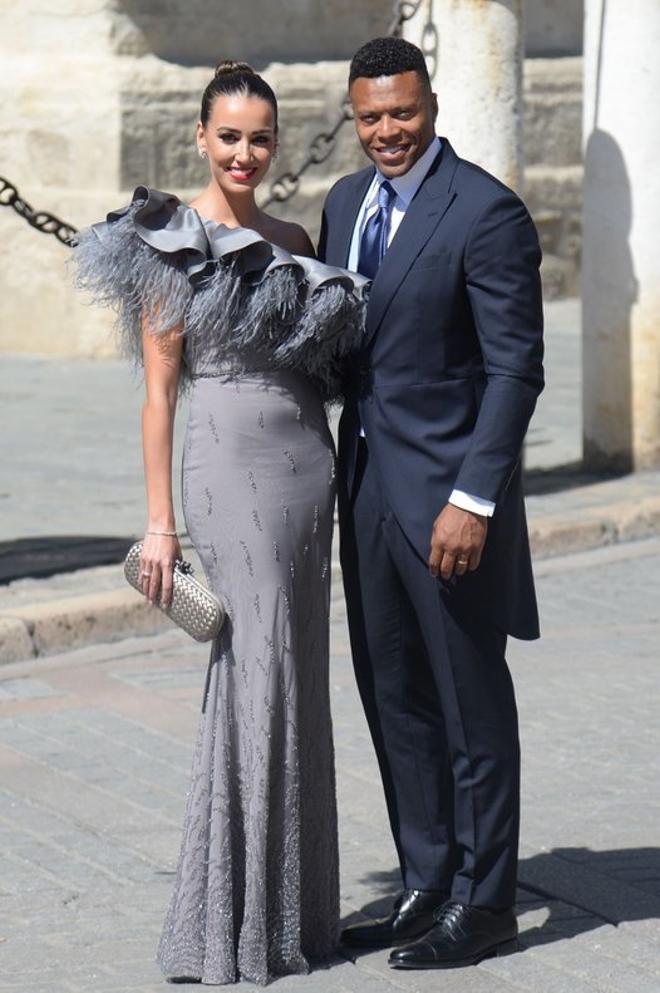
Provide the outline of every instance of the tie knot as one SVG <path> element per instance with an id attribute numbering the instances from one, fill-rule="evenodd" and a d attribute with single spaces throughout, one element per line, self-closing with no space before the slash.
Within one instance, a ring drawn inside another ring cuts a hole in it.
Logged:
<path id="1" fill-rule="evenodd" d="M 385 180 L 379 187 L 378 198 L 379 207 L 386 209 L 390 207 L 396 197 L 396 192 L 389 181 Z"/>

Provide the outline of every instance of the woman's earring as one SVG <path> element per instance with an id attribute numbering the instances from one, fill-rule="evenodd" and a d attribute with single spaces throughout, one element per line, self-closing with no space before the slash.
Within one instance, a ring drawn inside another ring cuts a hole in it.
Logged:
<path id="1" fill-rule="evenodd" d="M 205 149 L 199 148 L 198 151 L 199 157 L 203 159 L 207 158 L 207 153 Z"/>

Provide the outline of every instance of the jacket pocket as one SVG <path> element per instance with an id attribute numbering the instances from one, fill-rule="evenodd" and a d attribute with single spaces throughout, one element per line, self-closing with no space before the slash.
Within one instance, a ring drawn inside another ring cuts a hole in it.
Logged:
<path id="1" fill-rule="evenodd" d="M 417 258 L 411 267 L 410 271 L 431 270 L 435 270 L 446 267 L 451 265 L 452 259 L 451 251 L 442 251 L 440 252 L 426 253 L 422 252 Z"/>

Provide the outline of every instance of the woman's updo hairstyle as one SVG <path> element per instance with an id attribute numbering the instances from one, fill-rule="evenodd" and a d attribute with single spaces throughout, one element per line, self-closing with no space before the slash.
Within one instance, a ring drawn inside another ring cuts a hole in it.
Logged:
<path id="1" fill-rule="evenodd" d="M 202 96 L 200 119 L 203 126 L 207 125 L 215 99 L 220 96 L 238 95 L 239 94 L 262 99 L 269 103 L 272 108 L 274 116 L 275 132 L 278 126 L 278 108 L 276 98 L 272 88 L 248 63 L 226 60 L 219 63 L 216 67 L 214 76 L 205 89 Z"/>

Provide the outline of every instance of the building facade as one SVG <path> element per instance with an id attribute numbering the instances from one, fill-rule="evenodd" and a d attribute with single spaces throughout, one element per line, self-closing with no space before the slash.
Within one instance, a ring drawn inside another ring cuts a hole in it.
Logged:
<path id="1" fill-rule="evenodd" d="M 286 0 L 264 18 L 262 4 L 161 0 L 60 0 L 49 7 L 35 0 L 0 0 L 0 48 L 2 55 L 0 130 L 3 152 L 0 173 L 16 184 L 25 200 L 79 227 L 104 216 L 107 210 L 127 202 L 134 185 L 142 183 L 190 197 L 205 180 L 205 167 L 195 153 L 194 131 L 201 92 L 216 61 L 229 57 L 245 59 L 262 71 L 279 95 L 282 130 L 281 152 L 271 177 L 296 171 L 307 156 L 311 139 L 335 125 L 345 91 L 348 59 L 360 42 L 387 32 L 392 20 L 392 0 L 325 0 Z M 524 79 L 524 173 L 521 189 L 538 224 L 545 252 L 544 275 L 548 295 L 576 294 L 579 274 L 581 187 L 581 4 L 575 0 L 527 0 Z M 66 267 L 67 249 L 32 229 L 7 208 L 0 213 L 0 350 L 101 356 L 113 353 L 109 316 L 85 305 L 72 289 Z M 295 196 L 272 210 L 303 222 L 315 236 L 323 196 L 335 178 L 365 164 L 350 122 L 343 125 L 328 160 L 307 170 Z M 441 5 L 455 0 L 423 0 L 429 18 Z M 441 36 L 436 55 L 440 58 L 453 39 Z M 442 96 L 440 92 L 439 132 L 443 130 Z"/>

